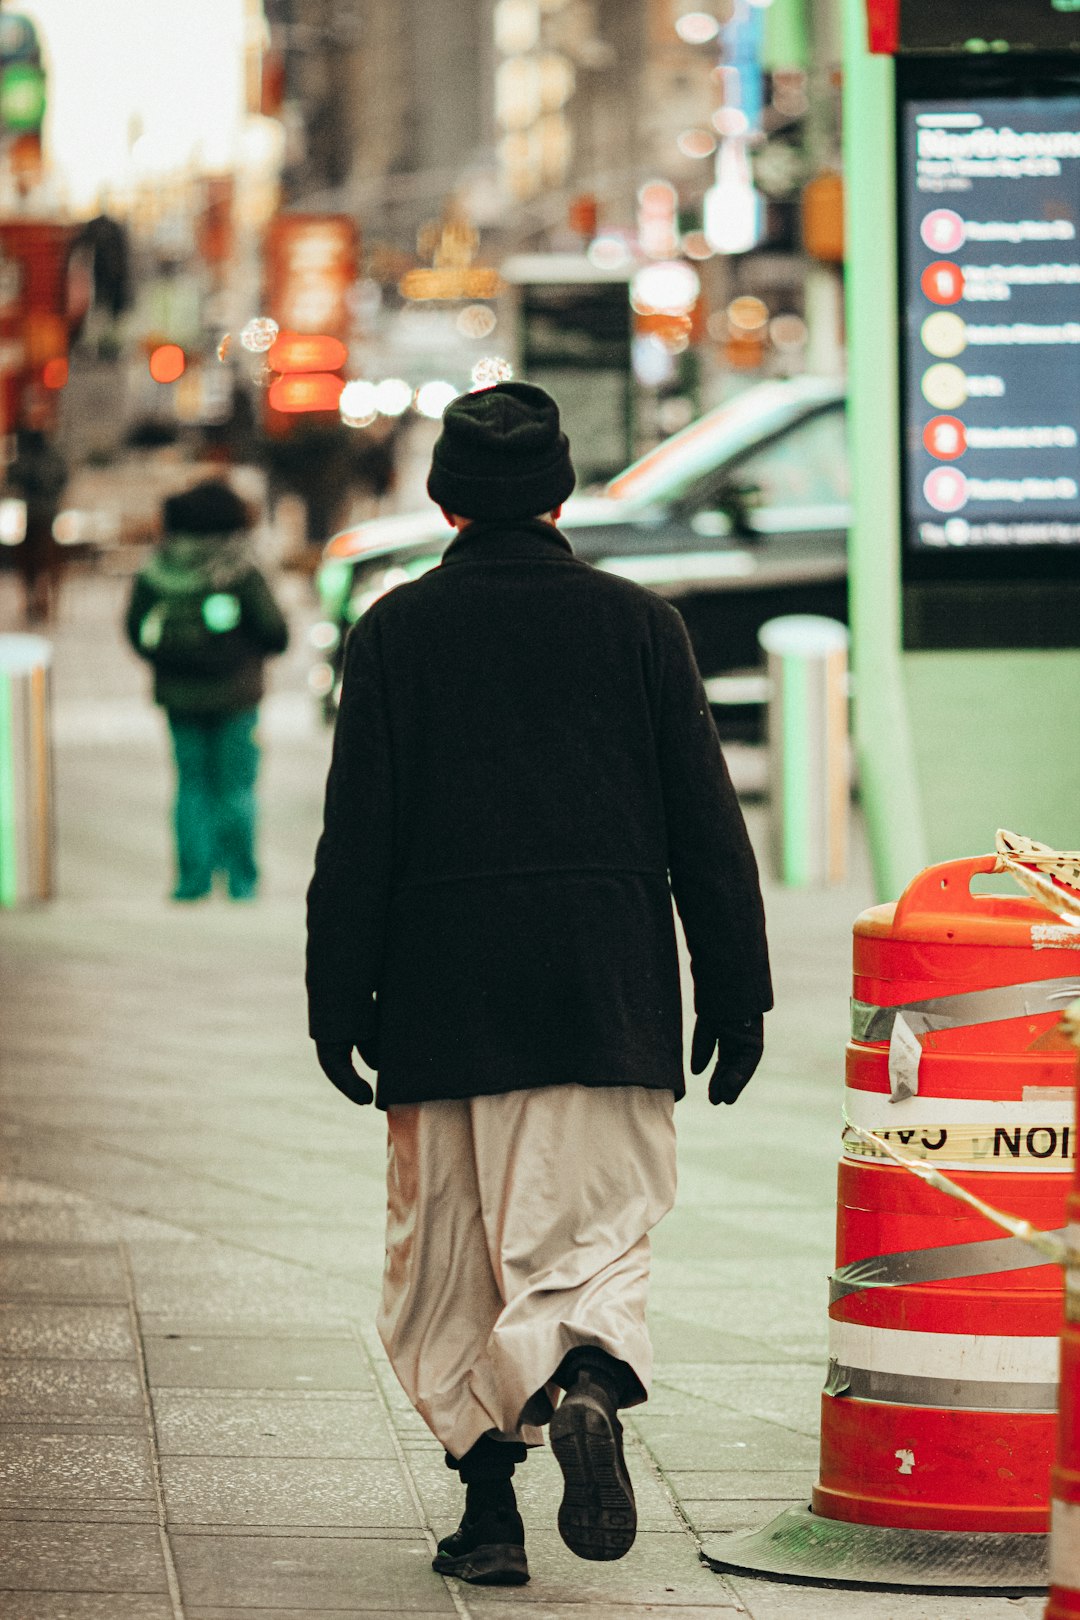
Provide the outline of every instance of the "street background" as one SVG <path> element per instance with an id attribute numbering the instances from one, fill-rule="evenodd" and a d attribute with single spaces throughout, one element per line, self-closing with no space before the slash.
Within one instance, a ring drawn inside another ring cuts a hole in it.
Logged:
<path id="1" fill-rule="evenodd" d="M 164 718 L 148 703 L 145 672 L 120 641 L 125 576 L 90 571 L 68 580 L 53 633 L 58 898 L 0 917 L 3 1121 L 0 1496 L 0 1613 L 12 1620 L 286 1620 L 363 1613 L 542 1617 L 743 1614 L 762 1620 L 830 1615 L 838 1620 L 1036 1620 L 1042 1599 L 956 1598 L 832 1590 L 716 1575 L 702 1560 L 723 1532 L 762 1525 L 785 1505 L 805 1500 L 815 1474 L 853 918 L 872 899 L 857 820 L 849 881 L 828 891 L 780 889 L 767 875 L 763 802 L 745 802 L 763 868 L 777 995 L 762 1068 L 735 1109 L 711 1110 L 698 1079 L 679 1108 L 679 1205 L 657 1232 L 650 1318 L 658 1356 L 654 1395 L 627 1423 L 642 1526 L 632 1554 L 613 1566 L 580 1563 L 561 1544 L 554 1523 L 562 1480 L 546 1450 L 518 1472 L 533 1581 L 518 1592 L 460 1586 L 429 1571 L 433 1542 L 460 1517 L 459 1486 L 391 1377 L 372 1328 L 382 1264 L 384 1119 L 342 1100 L 319 1073 L 305 1029 L 302 902 L 316 840 L 330 740 L 307 689 L 306 627 L 316 615 L 310 582 L 294 574 L 279 581 L 295 634 L 263 710 L 263 897 L 255 904 L 170 905 L 169 774 Z M 18 623 L 16 591 L 0 576 L 0 630 Z M 731 750 L 735 775 L 751 786 L 760 773 L 752 751 Z"/>

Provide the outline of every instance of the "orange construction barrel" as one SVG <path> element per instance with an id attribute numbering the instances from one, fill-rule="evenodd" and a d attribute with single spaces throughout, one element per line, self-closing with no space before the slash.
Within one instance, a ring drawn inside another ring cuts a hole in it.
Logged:
<path id="1" fill-rule="evenodd" d="M 813 1515 L 865 1525 L 939 1531 L 1041 1533 L 1048 1527 L 1050 1466 L 1053 1459 L 1062 1286 L 1059 1268 L 967 1206 L 928 1185 L 855 1130 L 874 1133 L 907 1157 L 942 1169 L 952 1181 L 1041 1230 L 1063 1232 L 1075 1150 L 1073 1103 L 1075 1053 L 1059 1026 L 1061 1013 L 1080 993 L 1080 938 L 1031 898 L 971 893 L 971 878 L 994 870 L 998 859 L 989 855 L 935 866 L 919 874 L 897 902 L 866 910 L 855 922 L 852 1036 L 847 1048 L 845 1128 L 839 1173 L 836 1270 L 831 1280 L 829 1369 L 822 1404 L 820 1477 L 812 1496 Z"/>
<path id="2" fill-rule="evenodd" d="M 1051 1512 L 1050 1590 L 1044 1620 L 1080 1620 L 1080 1175 L 1074 1174 L 1068 1202 L 1067 1256 L 1065 1318 L 1062 1329 L 1057 1454 L 1052 1474 L 1053 1498 Z M 1074 1044 L 1080 1048 L 1080 1000 L 1069 1009 L 1066 1021 Z M 1078 1084 L 1076 1130 L 1080 1130 L 1080 1088 Z"/>

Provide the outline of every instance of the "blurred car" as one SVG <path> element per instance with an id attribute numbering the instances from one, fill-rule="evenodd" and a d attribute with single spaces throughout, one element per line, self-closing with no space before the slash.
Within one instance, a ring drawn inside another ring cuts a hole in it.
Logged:
<path id="1" fill-rule="evenodd" d="M 760 383 L 700 418 L 640 458 L 598 492 L 575 495 L 565 504 L 559 524 L 580 559 L 645 586 L 672 601 L 686 622 L 722 734 L 752 740 L 760 736 L 763 656 L 756 637 L 762 624 L 778 615 L 809 612 L 847 621 L 847 533 L 849 514 L 843 385 L 839 380 L 803 377 Z M 329 719 L 336 707 L 345 634 L 381 595 L 435 567 L 454 535 L 434 504 L 424 511 L 373 520 L 340 532 L 326 546 L 318 580 L 325 616 L 311 634 L 322 657 L 311 678 Z"/>

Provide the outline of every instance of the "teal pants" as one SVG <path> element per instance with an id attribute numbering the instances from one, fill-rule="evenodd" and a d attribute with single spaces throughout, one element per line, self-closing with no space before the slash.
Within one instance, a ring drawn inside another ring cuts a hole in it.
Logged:
<path id="1" fill-rule="evenodd" d="M 174 899 L 198 899 L 210 892 L 214 875 L 223 872 L 231 899 L 247 899 L 255 893 L 259 879 L 255 855 L 256 813 L 256 783 L 260 756 L 255 734 L 258 711 L 254 708 L 237 713 L 199 717 L 168 715 L 177 775 L 174 821 L 177 873 Z"/>

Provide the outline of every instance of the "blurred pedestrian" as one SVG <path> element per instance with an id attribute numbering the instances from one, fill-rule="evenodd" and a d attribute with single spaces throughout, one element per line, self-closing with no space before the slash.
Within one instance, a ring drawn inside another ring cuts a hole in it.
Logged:
<path id="1" fill-rule="evenodd" d="M 679 972 L 671 900 L 674 893 L 691 952 L 697 1014 L 691 1065 L 699 1073 L 720 1049 L 708 1090 L 712 1103 L 734 1102 L 759 1062 L 772 993 L 757 868 L 682 618 L 657 595 L 579 562 L 555 524 L 576 480 L 555 402 L 539 387 L 508 382 L 451 401 L 434 452 L 427 490 L 458 532 L 435 571 L 382 597 L 350 632 L 321 839 L 308 899 L 310 1028 L 323 1071 L 356 1104 L 374 1100 L 352 1063 L 353 1047 L 377 1075 L 389 1129 L 387 1258 L 378 1329 L 397 1376 L 467 1487 L 463 1520 L 440 1544 L 434 1568 L 473 1582 L 519 1584 L 529 1576 L 511 1477 L 546 1421 L 565 1484 L 558 1525 L 567 1547 L 584 1559 L 620 1558 L 635 1540 L 636 1513 L 617 1411 L 647 1399 L 653 1359 L 645 1321 L 650 1229 L 674 1203 L 674 1102 L 684 1093 Z"/>
<path id="2" fill-rule="evenodd" d="M 249 900 L 257 893 L 256 796 L 259 750 L 255 734 L 266 657 L 284 652 L 288 641 L 287 621 L 250 553 L 250 516 L 242 500 L 223 482 L 211 479 L 164 501 L 164 540 L 134 581 L 126 617 L 126 633 L 136 652 L 154 667 L 154 700 L 167 711 L 177 774 L 174 816 L 176 867 L 175 901 L 196 901 L 210 894 L 215 873 L 223 874 L 231 900 Z"/>
<path id="3" fill-rule="evenodd" d="M 25 622 L 29 625 L 49 623 L 57 609 L 63 561 L 53 529 L 68 476 L 67 461 L 47 436 L 45 411 L 30 405 L 24 423 L 16 431 L 15 454 L 6 471 L 6 486 L 26 504 L 25 536 L 18 549 L 18 564 L 23 580 Z"/>

